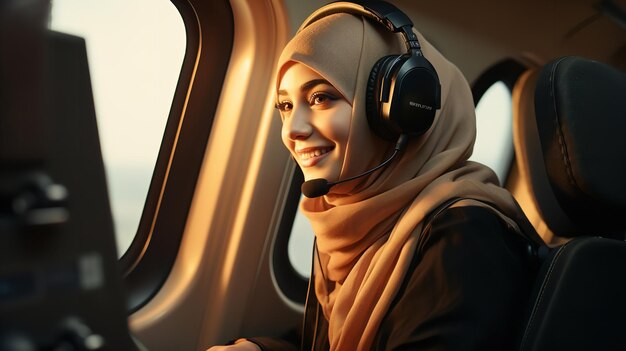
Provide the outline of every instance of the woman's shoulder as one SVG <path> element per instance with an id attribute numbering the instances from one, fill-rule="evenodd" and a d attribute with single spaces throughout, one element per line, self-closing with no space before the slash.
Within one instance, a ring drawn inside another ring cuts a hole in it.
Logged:
<path id="1" fill-rule="evenodd" d="M 501 219 L 500 215 L 496 213 L 494 209 L 484 206 L 476 205 L 456 206 L 448 206 L 432 215 L 428 218 L 429 226 L 433 231 L 437 231 L 453 229 L 462 230 L 468 230 L 474 228 L 478 228 L 496 230 L 506 230 L 506 224 Z"/>
<path id="2" fill-rule="evenodd" d="M 450 249 L 461 247 L 465 250 L 474 250 L 481 252 L 488 250 L 502 250 L 515 257 L 526 258 L 530 241 L 516 229 L 507 224 L 495 210 L 486 206 L 470 205 L 464 206 L 448 207 L 431 217 L 428 224 L 420 235 L 420 242 L 416 256 L 423 256 L 424 251 L 438 245 Z"/>
<path id="3" fill-rule="evenodd" d="M 432 218 L 427 230 L 422 233 L 423 238 L 403 283 L 381 328 L 378 343 L 380 349 L 407 347 L 411 349 L 438 350 L 499 350 L 513 347 L 509 343 L 513 338 L 515 320 L 519 319 L 521 312 L 519 308 L 525 300 L 531 274 L 525 261 L 525 243 L 492 209 L 478 206 L 459 206 L 445 209 Z M 502 335 L 495 339 L 492 335 Z"/>

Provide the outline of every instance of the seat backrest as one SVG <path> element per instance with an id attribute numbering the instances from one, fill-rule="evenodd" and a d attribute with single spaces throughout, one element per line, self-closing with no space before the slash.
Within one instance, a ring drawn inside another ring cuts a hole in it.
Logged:
<path id="1" fill-rule="evenodd" d="M 551 191 L 544 191 L 549 188 L 544 167 L 535 167 L 534 173 L 544 172 L 531 182 L 530 165 L 543 165 L 543 157 L 536 129 L 534 101 L 535 88 L 540 69 L 534 68 L 528 70 L 517 79 L 512 92 L 513 111 L 513 137 L 515 148 L 515 159 L 516 163 L 511 170 L 511 178 L 514 180 L 509 183 L 509 189 L 518 201 L 527 217 L 537 232 L 548 245 L 564 240 L 557 240 L 552 232 L 543 219 L 538 207 L 536 194 L 551 194 Z M 528 132 L 531 127 L 533 132 Z"/>
<path id="2" fill-rule="evenodd" d="M 569 239 L 566 243 L 552 250 L 542 265 L 531 297 L 526 324 L 520 342 L 520 350 L 626 350 L 626 243 L 623 239 L 626 232 L 626 222 L 621 218 L 626 212 L 626 104 L 626 74 L 603 64 L 576 57 L 565 57 L 549 63 L 542 70 L 523 77 L 536 84 L 527 84 L 520 97 L 534 100 L 535 109 L 519 116 L 516 122 L 516 152 L 526 173 L 535 207 L 550 231 L 556 236 Z"/>

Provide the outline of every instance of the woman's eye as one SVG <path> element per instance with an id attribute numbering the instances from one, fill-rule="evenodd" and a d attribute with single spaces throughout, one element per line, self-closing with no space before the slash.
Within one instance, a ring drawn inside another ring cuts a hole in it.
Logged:
<path id="1" fill-rule="evenodd" d="M 322 105 L 327 103 L 331 100 L 335 100 L 336 99 L 332 96 L 328 94 L 324 93 L 313 93 L 309 101 L 310 105 Z"/>
<path id="2" fill-rule="evenodd" d="M 323 95 L 320 94 L 313 97 L 313 103 L 316 104 L 322 104 L 327 101 L 327 96 Z"/>
<path id="3" fill-rule="evenodd" d="M 292 110 L 293 106 L 291 102 L 285 101 L 281 101 L 283 102 L 279 102 L 274 106 L 281 112 L 287 112 Z"/>

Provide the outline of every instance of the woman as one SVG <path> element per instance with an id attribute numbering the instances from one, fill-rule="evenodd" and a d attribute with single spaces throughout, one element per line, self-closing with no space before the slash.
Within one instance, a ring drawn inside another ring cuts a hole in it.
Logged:
<path id="1" fill-rule="evenodd" d="M 475 117 L 471 91 L 461 72 L 417 33 L 423 55 L 432 63 L 441 83 L 441 105 L 430 128 L 421 136 L 409 138 L 405 150 L 383 168 L 361 177 L 332 186 L 326 195 L 303 200 L 301 209 L 311 222 L 316 236 L 316 257 L 313 278 L 314 293 L 309 300 L 303 334 L 303 349 L 358 350 L 385 349 L 426 350 L 512 350 L 533 271 L 526 250 L 539 242 L 510 194 L 498 186 L 495 174 L 488 167 L 468 161 L 475 138 Z M 379 132 L 368 123 L 366 102 L 371 70 L 381 57 L 405 54 L 407 41 L 369 18 L 367 11 L 357 14 L 350 10 L 307 21 L 280 56 L 277 80 L 277 105 L 283 122 L 282 140 L 300 166 L 307 181 L 320 178 L 333 182 L 350 178 L 380 165 L 393 153 L 396 143 L 380 137 Z M 301 346 L 265 338 L 239 339 L 230 349 L 296 349 Z"/>

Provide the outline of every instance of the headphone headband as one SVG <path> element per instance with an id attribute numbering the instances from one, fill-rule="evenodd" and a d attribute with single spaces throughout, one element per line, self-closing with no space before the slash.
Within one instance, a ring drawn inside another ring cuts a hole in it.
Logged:
<path id="1" fill-rule="evenodd" d="M 315 11 L 303 22 L 297 32 L 301 31 L 312 23 L 330 15 L 338 13 L 348 13 L 366 17 L 374 20 L 382 25 L 392 32 L 396 33 L 401 32 L 405 40 L 409 52 L 412 50 L 420 50 L 420 46 L 417 37 L 412 31 L 413 23 L 409 17 L 402 11 L 392 4 L 382 1 L 366 1 L 352 2 L 338 1 L 329 4 Z"/>

